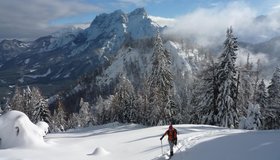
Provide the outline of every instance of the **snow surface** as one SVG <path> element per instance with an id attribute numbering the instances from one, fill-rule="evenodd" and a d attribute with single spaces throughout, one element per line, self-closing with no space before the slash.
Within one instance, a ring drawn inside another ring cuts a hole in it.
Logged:
<path id="1" fill-rule="evenodd" d="M 47 123 L 43 121 L 39 121 L 39 122 L 35 124 L 39 127 L 39 130 L 40 128 L 42 132 L 40 133 L 42 133 L 41 136 L 45 136 L 48 132 L 49 131 L 49 127 L 48 123 Z"/>
<path id="2" fill-rule="evenodd" d="M 0 149 L 2 149 L 14 147 L 29 147 L 40 146 L 44 146 L 45 144 L 43 137 L 43 130 L 41 129 L 30 121 L 28 117 L 23 113 L 18 111 L 10 111 L 0 116 Z M 0 160 L 2 156 L 0 152 Z"/>
<path id="3" fill-rule="evenodd" d="M 0 149 L 0 160 L 48 160 L 52 159 L 67 160 L 91 160 L 95 159 L 102 160 L 156 160 L 162 160 L 167 158 L 162 156 L 160 138 L 168 126 L 146 127 L 140 125 L 132 124 L 125 125 L 117 123 L 107 124 L 108 125 L 90 127 L 90 128 L 72 130 L 65 133 L 48 134 L 44 139 L 46 143 L 44 147 L 40 145 L 36 147 L 27 146 L 20 148 L 16 147 L 7 149 Z M 251 131 L 228 129 L 213 126 L 203 125 L 177 125 L 173 126 L 178 130 L 178 145 L 174 148 L 175 154 L 172 159 L 177 160 L 241 160 L 262 160 L 266 159 L 273 160 L 280 160 L 280 155 L 279 151 L 280 143 L 280 137 L 279 130 L 269 131 Z M 3 120 L 10 120 L 16 116 L 0 116 L 1 128 L 0 132 L 3 136 Z M 169 149 L 167 141 L 167 136 L 163 141 L 163 149 L 164 153 L 168 153 Z M 27 131 L 31 130 L 34 125 L 25 125 Z M 9 127 L 13 127 L 14 123 L 7 123 L 4 126 Z M 25 115 L 19 114 L 21 118 L 26 120 Z"/>

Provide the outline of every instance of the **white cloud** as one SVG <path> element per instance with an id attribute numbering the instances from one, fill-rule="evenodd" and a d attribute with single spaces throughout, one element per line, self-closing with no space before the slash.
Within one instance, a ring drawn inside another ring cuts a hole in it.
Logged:
<path id="1" fill-rule="evenodd" d="M 274 9 L 280 9 L 280 4 L 278 4 L 272 7 Z"/>
<path id="2" fill-rule="evenodd" d="M 89 27 L 90 25 L 90 23 L 83 23 L 79 24 L 74 24 L 73 26 L 77 28 L 85 29 Z"/>
<path id="3" fill-rule="evenodd" d="M 215 43 L 222 43 L 225 38 L 225 32 L 228 27 L 232 26 L 234 30 L 234 34 L 242 41 L 248 41 L 252 43 L 255 43 L 266 40 L 280 33 L 279 27 L 280 25 L 280 16 L 279 12 L 271 13 L 269 15 L 257 18 L 256 17 L 258 16 L 256 11 L 244 3 L 238 2 L 233 2 L 222 8 L 220 6 L 209 8 L 201 8 L 196 10 L 181 17 L 177 17 L 175 22 L 174 27 L 170 27 L 166 32 L 168 34 L 173 34 L 191 38 L 200 44 L 205 45 L 212 45 Z"/>
<path id="4" fill-rule="evenodd" d="M 262 53 L 250 54 L 252 53 L 248 50 L 243 48 L 239 48 L 237 56 L 237 65 L 243 66 L 247 63 L 248 53 L 250 53 L 249 58 L 249 62 L 255 65 L 254 66 L 254 67 L 258 67 L 256 65 L 260 59 L 261 64 L 267 66 L 271 62 L 269 57 L 266 53 Z"/>
<path id="5" fill-rule="evenodd" d="M 52 21 L 59 18 L 63 18 L 71 16 L 76 16 L 80 14 L 85 13 L 100 11 L 101 9 L 96 6 L 89 4 L 84 1 L 78 0 L 49 0 L 45 1 L 33 0 L 11 0 L 7 1 L 0 1 L 0 38 L 34 38 L 43 35 L 45 35 L 59 28 L 58 26 L 51 26 L 50 23 Z"/>
<path id="6" fill-rule="evenodd" d="M 155 16 L 149 16 L 150 19 L 158 24 L 163 27 L 165 26 L 172 27 L 173 27 L 175 23 L 175 19 L 171 18 L 167 18 Z"/>

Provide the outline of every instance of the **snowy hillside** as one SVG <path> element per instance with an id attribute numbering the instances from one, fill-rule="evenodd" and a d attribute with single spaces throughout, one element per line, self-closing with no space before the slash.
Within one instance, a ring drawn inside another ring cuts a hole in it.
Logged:
<path id="1" fill-rule="evenodd" d="M 31 160 L 48 160 L 52 159 L 69 160 L 89 160 L 93 159 L 104 160 L 112 160 L 116 159 L 129 160 L 162 160 L 167 158 L 162 156 L 161 145 L 159 138 L 169 126 L 146 127 L 134 124 L 125 124 L 113 123 L 105 125 L 70 131 L 66 133 L 48 134 L 44 139 L 45 143 L 40 142 L 40 138 L 37 138 L 34 126 L 30 125 L 22 125 L 26 123 L 30 124 L 29 120 L 22 114 L 20 114 L 21 118 L 20 122 L 22 129 L 29 132 L 20 135 L 19 138 L 28 139 L 32 138 L 36 143 L 29 145 L 6 146 L 7 149 L 0 149 L 0 160 L 22 160 L 26 159 Z M 278 130 L 270 131 L 250 131 L 227 129 L 212 126 L 202 125 L 174 125 L 179 132 L 178 139 L 178 145 L 174 147 L 175 154 L 172 159 L 177 160 L 202 160 L 206 159 L 217 160 L 262 160 L 266 159 L 273 160 L 280 160 L 280 154 L 278 150 L 280 146 L 280 136 Z M 0 117 L 1 138 L 4 138 L 3 135 L 11 135 L 16 134 L 16 130 L 7 127 L 18 120 L 14 119 L 18 112 L 12 112 L 4 117 Z M 165 137 L 163 141 L 163 149 L 164 153 L 168 152 L 167 138 Z M 3 124 L 5 119 L 11 119 L 10 123 Z M 4 131 L 2 126 L 7 126 Z M 14 144 L 23 144 L 21 143 L 11 143 Z M 41 129 L 37 128 L 38 132 Z"/>
<path id="2" fill-rule="evenodd" d="M 26 42 L 15 40 L 3 40 L 0 44 L 0 83 L 6 91 L 9 85 L 20 84 L 18 85 L 40 84 L 42 90 L 48 95 L 54 94 L 66 86 L 69 86 L 82 75 L 93 72 L 98 69 L 109 60 L 112 61 L 116 54 L 124 45 L 133 40 L 141 40 L 146 41 L 152 38 L 159 31 L 163 29 L 149 18 L 144 8 L 139 8 L 129 13 L 125 13 L 120 10 L 110 13 L 106 13 L 96 16 L 89 27 L 85 29 L 70 27 L 46 36 L 38 38 L 34 41 Z M 48 74 L 44 75 L 48 70 L 52 71 Z M 9 93 L 0 92 L 0 94 L 7 94 Z"/>
<path id="3" fill-rule="evenodd" d="M 110 83 L 114 79 L 116 79 L 119 74 L 128 75 L 129 77 L 129 70 L 132 68 L 127 65 L 134 64 L 139 71 L 142 76 L 146 73 L 150 73 L 152 65 L 151 56 L 152 56 L 153 48 L 142 47 L 125 47 L 120 50 L 112 63 L 98 79 L 100 84 L 106 84 Z M 171 68 L 173 75 L 174 73 L 174 78 L 186 75 L 191 76 L 194 72 L 198 70 L 199 66 L 199 63 L 203 61 L 203 57 L 199 55 L 198 49 L 183 49 L 183 47 L 179 42 L 168 41 L 164 44 L 164 48 L 170 53 L 172 63 Z M 131 78 L 134 83 L 136 78 L 132 76 Z"/>

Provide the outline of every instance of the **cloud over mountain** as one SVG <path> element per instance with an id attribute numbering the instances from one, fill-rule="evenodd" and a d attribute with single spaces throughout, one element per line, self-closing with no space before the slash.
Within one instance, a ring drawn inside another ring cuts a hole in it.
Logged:
<path id="1" fill-rule="evenodd" d="M 267 15 L 263 16 L 258 16 L 257 11 L 252 8 L 244 3 L 238 2 L 228 3 L 226 6 L 220 6 L 218 5 L 211 8 L 200 8 L 181 17 L 177 17 L 173 25 L 165 32 L 168 34 L 173 34 L 191 38 L 200 44 L 207 45 L 212 45 L 214 41 L 215 43 L 224 41 L 225 36 L 225 32 L 228 27 L 232 26 L 235 34 L 240 40 L 255 43 L 261 42 L 269 39 L 276 35 L 280 35 L 280 11 L 275 10 Z"/>
<path id="2" fill-rule="evenodd" d="M 0 39 L 9 38 L 36 38 L 40 36 L 56 30 L 58 26 L 51 26 L 50 22 L 56 19 L 61 18 L 78 15 L 83 13 L 87 13 L 101 10 L 102 9 L 92 4 L 88 4 L 82 1 L 78 0 L 67 0 L 67 4 L 65 0 L 50 0 L 46 1 L 30 0 L 11 0 L 7 1 L 0 1 L 0 35 Z"/>

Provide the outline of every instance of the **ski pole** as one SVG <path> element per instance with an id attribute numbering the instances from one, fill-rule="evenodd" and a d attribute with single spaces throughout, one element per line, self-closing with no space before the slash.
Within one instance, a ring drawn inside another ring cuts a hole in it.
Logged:
<path id="1" fill-rule="evenodd" d="M 162 143 L 162 139 L 161 142 L 161 146 L 162 156 L 163 154 L 163 150 Z"/>

